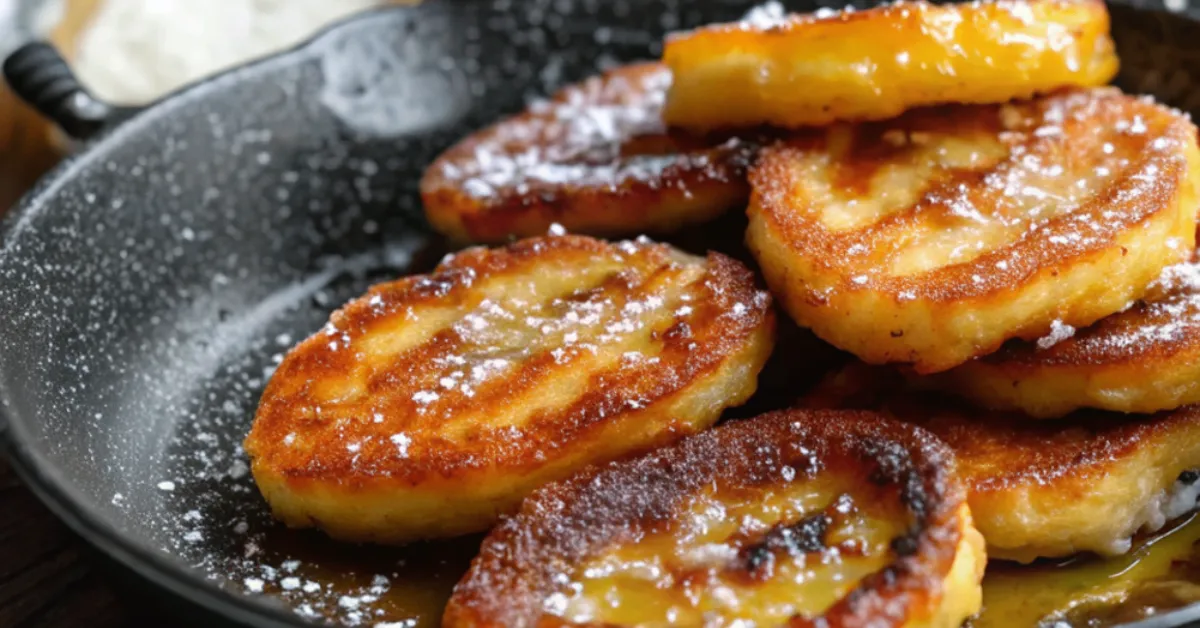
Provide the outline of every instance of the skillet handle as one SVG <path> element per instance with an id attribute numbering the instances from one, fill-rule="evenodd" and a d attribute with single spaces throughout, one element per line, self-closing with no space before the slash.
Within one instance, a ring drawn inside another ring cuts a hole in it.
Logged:
<path id="1" fill-rule="evenodd" d="M 76 140 L 86 140 L 126 119 L 136 112 L 136 108 L 113 106 L 93 96 L 78 80 L 66 61 L 54 47 L 44 42 L 31 42 L 20 47 L 8 56 L 3 63 L 3 74 L 14 92 L 21 98 Z"/>

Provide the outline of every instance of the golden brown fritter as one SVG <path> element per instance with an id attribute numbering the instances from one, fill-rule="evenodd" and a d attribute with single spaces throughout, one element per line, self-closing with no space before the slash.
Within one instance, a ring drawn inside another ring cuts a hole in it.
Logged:
<path id="1" fill-rule="evenodd" d="M 879 626 L 956 626 L 979 609 L 984 556 L 948 449 L 928 433 L 866 412 L 785 411 L 729 423 L 638 458 L 598 467 L 536 491 L 515 516 L 494 529 L 451 598 L 442 623 L 446 628 L 569 625 L 608 626 L 644 625 Z"/>
<path id="2" fill-rule="evenodd" d="M 541 235 L 555 222 L 573 232 L 604 236 L 670 232 L 684 225 L 706 221 L 730 209 L 743 207 L 749 192 L 744 172 L 756 146 L 730 135 L 706 136 L 667 132 L 660 115 L 671 73 L 658 62 L 624 66 L 563 89 L 550 100 L 532 105 L 524 112 L 472 134 L 440 156 L 428 169 L 420 184 L 427 217 L 434 228 L 458 241 L 501 242 L 508 238 Z"/>
<path id="3" fill-rule="evenodd" d="M 787 145 L 766 149 L 753 171 L 748 242 L 773 292 L 797 322 L 869 363 L 907 363 L 922 373 L 939 372 L 995 350 L 1010 338 L 1036 339 L 1047 334 L 1055 323 L 1084 327 L 1138 300 L 1166 266 L 1185 260 L 1193 248 L 1200 166 L 1195 127 L 1182 114 L 1111 89 L 1093 89 L 998 106 L 964 106 L 914 111 L 887 122 L 837 126 L 792 138 Z"/>
<path id="4" fill-rule="evenodd" d="M 1026 562 L 1039 557 L 1058 557 L 1086 551 L 1102 554 L 1121 554 L 1129 548 L 1131 536 L 1140 530 L 1154 531 L 1171 519 L 1195 509 L 1198 490 L 1192 470 L 1200 468 L 1200 409 L 1194 406 L 1149 416 L 1131 416 L 1092 411 L 1078 411 L 1058 421 L 1036 421 L 1019 414 L 975 409 L 957 401 L 912 389 L 890 370 L 856 365 L 829 379 L 801 403 L 806 407 L 872 409 L 932 431 L 954 450 L 958 468 L 970 491 L 968 499 L 976 524 L 988 544 L 988 556 Z"/>
<path id="5" fill-rule="evenodd" d="M 1135 413 L 1150 413 L 1200 402 L 1200 265 L 1189 262 L 1167 268 L 1151 290 L 1152 297 L 1081 330 L 1060 326 L 1051 335 L 1036 342 L 1011 342 L 995 353 L 933 377 L 933 384 L 992 408 L 1018 410 L 1038 418 L 1055 418 L 1084 407 Z"/>
<path id="6" fill-rule="evenodd" d="M 290 352 L 269 382 L 246 444 L 256 482 L 279 519 L 294 527 L 317 526 L 338 539 L 394 543 L 485 530 L 533 489 L 588 464 L 661 445 L 711 425 L 727 406 L 740 404 L 754 392 L 756 376 L 772 349 L 773 323 L 769 295 L 756 289 L 749 269 L 716 253 L 702 259 L 645 240 L 612 244 L 574 235 L 525 240 L 501 249 L 468 249 L 442 263 L 433 273 L 381 284 L 333 315 L 326 327 Z"/>
<path id="7" fill-rule="evenodd" d="M 1100 0 L 1003 0 L 936 5 L 925 2 L 899 2 L 868 10 L 785 16 L 709 26 L 668 38 L 663 59 L 675 75 L 664 114 L 670 124 L 695 129 L 732 128 L 767 124 L 784 127 L 817 126 L 840 120 L 883 120 L 915 107 L 949 103 L 1000 103 L 1062 88 L 1104 85 L 1117 73 L 1118 63 L 1109 33 L 1109 15 Z"/>

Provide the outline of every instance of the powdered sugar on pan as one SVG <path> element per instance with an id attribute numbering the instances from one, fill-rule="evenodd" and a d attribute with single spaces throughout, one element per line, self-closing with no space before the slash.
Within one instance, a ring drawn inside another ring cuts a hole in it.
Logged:
<path id="1" fill-rule="evenodd" d="M 376 283 L 403 274 L 416 245 L 391 248 L 385 243 L 396 234 L 424 234 L 415 187 L 423 169 L 444 145 L 519 105 L 524 92 L 538 88 L 531 76 L 547 58 L 560 57 L 562 72 L 546 73 L 554 81 L 587 75 L 596 64 L 657 56 L 654 48 L 620 45 L 621 31 L 613 27 L 608 50 L 575 46 L 592 41 L 592 22 L 645 8 L 627 0 L 599 3 L 534 1 L 484 17 L 512 21 L 511 40 L 486 37 L 468 14 L 433 6 L 435 15 L 464 18 L 412 22 L 401 9 L 376 15 L 372 30 L 359 21 L 338 32 L 395 42 L 403 53 L 410 41 L 448 42 L 460 48 L 418 51 L 398 61 L 419 63 L 415 77 L 430 77 L 429 66 L 468 76 L 471 99 L 444 93 L 440 77 L 387 87 L 368 82 L 407 66 L 378 64 L 353 68 L 353 56 L 372 49 L 342 44 L 343 59 L 322 64 L 326 47 L 307 48 L 302 54 L 247 69 L 183 96 L 124 125 L 114 136 L 80 155 L 11 222 L 0 255 L 0 307 L 12 330 L 0 339 L 0 358 L 6 382 L 20 382 L 21 420 L 51 434 L 40 452 L 78 489 L 71 493 L 123 543 L 146 549 L 187 567 L 172 574 L 181 587 L 195 587 L 200 577 L 231 593 L 323 623 L 370 626 L 436 626 L 446 596 L 478 548 L 478 537 L 392 550 L 333 542 L 318 532 L 292 532 L 274 521 L 252 478 L 242 447 L 263 389 L 286 350 L 323 325 L 330 311 Z M 417 99 L 421 107 L 471 102 L 473 126 L 371 142 L 423 118 L 438 123 L 452 118 L 454 111 L 409 111 L 393 120 L 395 102 L 366 102 L 358 88 L 379 100 L 432 86 Z M 589 27 L 582 37 L 565 27 L 562 6 L 598 15 L 570 17 Z M 676 26 L 695 25 L 696 11 L 680 9 Z M 406 435 L 394 430 L 389 445 L 403 452 Z M 329 86 L 327 73 L 357 71 Z M 590 120 L 594 133 L 606 133 L 605 121 Z"/>

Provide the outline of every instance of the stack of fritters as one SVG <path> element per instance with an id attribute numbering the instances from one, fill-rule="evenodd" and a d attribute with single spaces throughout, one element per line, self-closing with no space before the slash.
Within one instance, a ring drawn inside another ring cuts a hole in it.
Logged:
<path id="1" fill-rule="evenodd" d="M 449 603 L 446 626 L 729 624 L 955 626 L 979 610 L 984 555 L 1022 561 L 1081 552 L 1121 553 L 1138 530 L 1152 530 L 1196 507 L 1200 447 L 1200 383 L 1200 267 L 1193 266 L 1200 173 L 1197 130 L 1184 114 L 1104 85 L 1117 71 L 1106 10 L 1099 0 L 999 1 L 959 5 L 895 4 L 872 10 L 789 16 L 763 9 L 746 21 L 670 36 L 662 62 L 625 66 L 585 81 L 461 141 L 432 164 L 421 185 L 430 224 L 457 242 L 498 243 L 531 236 L 498 249 L 469 248 L 427 274 L 375 287 L 287 356 L 268 387 L 247 444 L 256 480 L 278 517 L 292 526 L 319 526 L 340 539 L 397 542 L 485 530 L 503 517 Z M 714 252 L 705 259 L 644 239 L 609 243 L 587 237 L 672 233 L 746 207 L 745 240 L 768 294 L 748 265 Z M 778 346 L 770 389 L 798 409 L 714 425 L 726 409 L 748 401 L 775 342 L 772 296 L 794 322 L 852 358 L 799 341 Z M 810 393 L 800 374 L 815 372 L 813 360 L 831 374 Z"/>

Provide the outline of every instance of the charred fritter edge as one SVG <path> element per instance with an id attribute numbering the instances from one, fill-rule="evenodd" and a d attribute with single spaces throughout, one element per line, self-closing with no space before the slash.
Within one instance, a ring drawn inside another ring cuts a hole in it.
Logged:
<path id="1" fill-rule="evenodd" d="M 458 241 L 499 242 L 506 238 L 540 235 L 556 222 L 573 232 L 604 236 L 670 232 L 684 225 L 706 221 L 728 210 L 744 205 L 749 193 L 745 170 L 757 151 L 757 143 L 728 134 L 706 136 L 667 131 L 660 114 L 672 74 L 661 63 L 642 63 L 621 67 L 560 90 L 551 100 L 533 104 L 524 112 L 472 134 L 439 156 L 424 173 L 420 187 L 427 217 L 436 230 Z"/>
<path id="2" fill-rule="evenodd" d="M 768 294 L 756 289 L 752 273 L 739 263 L 714 252 L 706 260 L 704 278 L 693 284 L 699 293 L 688 313 L 662 334 L 663 346 L 653 379 L 646 375 L 638 390 L 639 408 L 630 408 L 621 393 L 634 373 L 613 380 L 609 389 L 582 396 L 556 415 L 540 416 L 525 437 L 500 445 L 476 438 L 463 443 L 434 442 L 436 425 L 411 432 L 404 455 L 381 460 L 359 459 L 368 453 L 348 450 L 346 439 L 364 434 L 319 431 L 317 444 L 299 449 L 288 446 L 288 435 L 304 427 L 295 421 L 298 409 L 316 405 L 304 385 L 285 395 L 282 388 L 321 379 L 323 373 L 345 373 L 352 369 L 356 359 L 349 350 L 327 351 L 330 338 L 321 331 L 294 348 L 269 382 L 245 445 L 256 481 L 281 519 L 293 526 L 319 525 L 338 538 L 392 542 L 412 539 L 412 533 L 396 537 L 340 532 L 334 524 L 358 506 L 375 508 L 391 494 L 404 494 L 430 502 L 444 503 L 448 484 L 461 499 L 477 499 L 478 505 L 459 514 L 469 525 L 432 519 L 423 526 L 436 526 L 438 536 L 482 530 L 475 509 L 493 518 L 508 507 L 488 491 L 487 481 L 504 473 L 517 473 L 528 482 L 538 470 L 553 471 L 543 459 L 547 444 L 563 456 L 572 451 L 570 445 L 596 437 L 622 417 L 668 411 L 685 399 L 691 387 L 715 377 L 733 358 L 744 360 L 750 378 L 743 393 L 748 397 L 754 389 L 754 376 L 771 351 L 774 334 L 774 315 Z M 605 256 L 624 246 L 624 254 L 641 256 L 656 264 L 667 264 L 675 253 L 671 247 L 646 241 L 612 244 L 581 236 L 557 236 L 520 241 L 502 249 L 473 248 L 460 252 L 429 275 L 413 276 L 377 286 L 330 317 L 341 330 L 354 336 L 367 333 L 372 323 L 412 308 L 455 303 L 469 294 L 473 284 L 493 276 L 533 272 L 550 256 Z M 696 429 L 675 418 L 662 424 L 661 433 L 631 448 L 635 452 L 676 439 Z M 482 391 L 458 405 L 465 412 L 484 403 L 504 403 L 504 398 Z M 535 371 L 544 375 L 557 364 L 547 358 L 507 377 L 511 380 Z M 417 369 L 424 354 L 417 346 L 404 353 Z M 397 426 L 386 422 L 362 428 L 395 431 Z M 354 338 L 338 336 L 339 342 L 348 347 Z M 288 501 L 286 511 L 276 507 L 282 498 Z M 571 469 L 557 469 L 553 477 L 561 477 Z M 431 341 L 434 349 L 445 348 L 445 342 Z M 384 432 L 379 439 L 395 451 Z M 733 405 L 744 398 L 723 400 Z"/>
<path id="3" fill-rule="evenodd" d="M 807 14 L 772 15 L 762 10 L 740 22 L 711 25 L 667 37 L 663 58 L 677 75 L 663 114 L 670 125 L 695 129 L 733 128 L 765 124 L 793 128 L 824 125 L 836 121 L 880 120 L 895 117 L 910 108 L 948 103 L 998 103 L 1074 86 L 1086 87 L 1106 84 L 1116 75 L 1119 63 L 1110 32 L 1110 16 L 1101 0 L 1002 0 L 937 4 L 900 1 L 865 10 L 819 11 Z"/>
<path id="4" fill-rule="evenodd" d="M 1200 264 L 1193 261 L 1168 267 L 1152 289 L 1157 295 L 1081 330 L 1059 325 L 1049 336 L 1035 342 L 1011 341 L 995 353 L 930 377 L 931 385 L 1000 410 L 1020 410 L 1035 418 L 1056 418 L 1083 407 L 1130 413 L 1152 413 L 1200 402 Z"/>
<path id="5" fill-rule="evenodd" d="M 612 547 L 632 542 L 675 518 L 684 502 L 707 486 L 720 482 L 740 487 L 766 486 L 785 477 L 780 468 L 787 465 L 806 472 L 797 479 L 868 466 L 873 481 L 899 486 L 903 505 L 916 522 L 910 537 L 916 550 L 897 557 L 891 565 L 865 578 L 857 587 L 827 610 L 822 621 L 793 620 L 793 625 L 863 625 L 870 620 L 886 626 L 925 620 L 937 612 L 944 582 L 951 571 L 965 533 L 975 533 L 968 523 L 964 533 L 965 492 L 954 475 L 953 454 L 933 435 L 868 412 L 789 410 L 725 424 L 639 458 L 593 468 L 533 493 L 516 516 L 495 527 L 450 600 L 442 626 L 478 626 L 555 625 L 556 618 L 543 614 L 543 601 L 557 590 L 556 575 Z"/>
<path id="6" fill-rule="evenodd" d="M 1200 152 L 1196 142 L 1197 129 L 1186 116 L 1145 99 L 1129 97 L 1112 88 L 1065 92 L 1030 102 L 1039 107 L 1089 107 L 1119 119 L 1168 116 L 1163 134 L 1145 140 L 1145 146 L 1179 147 L 1179 151 L 1134 150 L 1127 175 L 1072 213 L 1053 219 L 1015 242 L 971 259 L 907 276 L 864 272 L 841 265 L 888 228 L 902 229 L 911 216 L 897 214 L 864 228 L 836 232 L 823 225 L 819 208 L 796 206 L 798 194 L 805 203 L 804 184 L 792 172 L 797 146 L 781 145 L 764 149 L 750 175 L 753 190 L 747 241 L 773 292 L 793 318 L 828 341 L 871 363 L 910 363 L 919 373 L 938 373 L 995 350 L 1012 337 L 1035 339 L 1049 333 L 1053 316 L 1042 316 L 1045 310 L 1065 311 L 1080 325 L 1091 324 L 1143 295 L 1146 287 L 1163 267 L 1183 260 L 1194 245 L 1194 207 L 1200 203 Z M 1036 316 L 1013 317 L 1019 307 L 1029 309 L 1032 291 L 1047 284 L 1076 285 L 1100 265 L 1130 265 L 1130 255 L 1161 257 L 1148 278 L 1109 278 L 1103 294 L 1092 293 L 1087 301 L 1064 302 L 1060 293 L 1043 291 L 1033 304 Z M 992 311 L 1010 322 L 998 330 L 988 325 L 987 337 L 947 338 L 946 332 L 956 320 Z M 1141 236 L 1175 240 L 1178 247 L 1136 247 Z M 938 114 L 938 108 L 905 114 L 925 117 Z M 801 134 L 794 141 L 803 145 L 810 136 Z M 1000 110 L 981 104 L 974 110 Z"/>
<path id="7" fill-rule="evenodd" d="M 1200 469 L 1200 405 L 1147 416 L 1127 416 L 1095 410 L 1080 410 L 1059 421 L 1036 421 L 1017 413 L 977 410 L 957 400 L 914 387 L 893 369 L 855 364 L 832 376 L 797 403 L 804 408 L 862 409 L 880 412 L 930 431 L 956 451 L 959 475 L 967 487 L 976 526 L 984 535 L 990 557 L 1028 562 L 1040 557 L 1059 557 L 1087 551 L 1107 555 L 1124 553 L 1134 532 L 1156 530 L 1173 518 L 1195 510 L 1196 469 Z M 1190 504 L 1176 503 L 1175 493 L 1193 496 Z"/>

